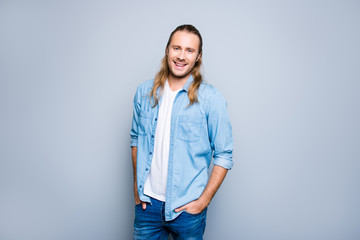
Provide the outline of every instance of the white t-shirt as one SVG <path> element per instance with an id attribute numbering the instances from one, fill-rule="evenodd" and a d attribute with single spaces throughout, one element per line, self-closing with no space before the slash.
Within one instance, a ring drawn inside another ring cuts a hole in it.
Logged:
<path id="1" fill-rule="evenodd" d="M 157 124 L 155 136 L 154 148 L 153 157 L 149 174 L 145 182 L 144 187 L 144 194 L 154 198 L 161 201 L 165 202 L 166 198 L 166 188 L 167 184 L 168 164 L 169 157 L 170 137 L 170 129 L 172 109 L 174 100 L 177 94 L 181 90 L 172 91 L 169 86 L 168 81 L 166 81 L 165 84 L 161 104 L 160 102 L 159 108 Z"/>

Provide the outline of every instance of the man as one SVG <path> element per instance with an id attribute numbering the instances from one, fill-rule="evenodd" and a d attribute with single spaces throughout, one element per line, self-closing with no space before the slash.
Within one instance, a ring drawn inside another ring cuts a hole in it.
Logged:
<path id="1" fill-rule="evenodd" d="M 203 82 L 200 71 L 202 52 L 202 38 L 198 30 L 193 25 L 181 25 L 174 30 L 169 37 L 161 67 L 154 80 L 145 82 L 139 86 L 135 95 L 131 136 L 132 157 L 134 173 L 135 216 L 134 227 L 134 239 L 167 239 L 170 233 L 174 239 L 202 239 L 205 228 L 206 214 L 207 207 L 224 179 L 227 172 L 233 166 L 232 155 L 233 146 L 230 122 L 224 97 L 213 87 Z M 214 166 L 209 179 L 208 171 L 212 158 Z"/>

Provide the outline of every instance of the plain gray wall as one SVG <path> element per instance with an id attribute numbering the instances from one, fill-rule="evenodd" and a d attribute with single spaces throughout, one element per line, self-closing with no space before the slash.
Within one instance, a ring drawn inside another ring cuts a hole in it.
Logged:
<path id="1" fill-rule="evenodd" d="M 153 77 L 159 68 L 168 36 L 175 27 L 184 23 L 193 23 L 204 37 L 204 73 L 206 81 L 215 86 L 226 96 L 233 127 L 235 164 L 209 208 L 205 239 L 278 240 L 360 240 L 360 126 L 359 104 L 360 100 L 360 1 L 354 1 L 169 1 L 2 1 L 0 5 L 0 207 L 0 240 L 104 240 L 131 239 L 133 218 L 132 170 L 129 143 L 133 96 L 138 84 Z"/>

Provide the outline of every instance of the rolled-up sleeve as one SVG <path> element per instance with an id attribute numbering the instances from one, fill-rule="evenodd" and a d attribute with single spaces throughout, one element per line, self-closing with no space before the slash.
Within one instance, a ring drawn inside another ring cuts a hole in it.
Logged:
<path id="1" fill-rule="evenodd" d="M 210 144 L 213 151 L 213 163 L 226 169 L 231 169 L 233 166 L 233 146 L 232 129 L 229 114 L 228 114 L 226 101 L 222 94 L 216 91 L 209 100 L 208 109 L 208 127 Z"/>
<path id="2" fill-rule="evenodd" d="M 139 92 L 138 94 L 139 90 L 138 88 L 134 97 L 133 108 L 133 112 L 132 125 L 130 133 L 131 141 L 131 147 L 137 147 L 138 145 L 138 126 L 139 110 L 138 106 L 139 98 L 138 100 Z"/>

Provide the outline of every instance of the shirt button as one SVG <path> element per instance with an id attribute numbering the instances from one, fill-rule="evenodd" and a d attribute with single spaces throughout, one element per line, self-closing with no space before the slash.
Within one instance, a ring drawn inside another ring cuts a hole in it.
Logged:
<path id="1" fill-rule="evenodd" d="M 157 118 L 155 118 L 155 121 L 157 121 Z"/>
<path id="2" fill-rule="evenodd" d="M 146 168 L 145 171 L 148 171 L 148 168 Z"/>
<path id="3" fill-rule="evenodd" d="M 142 185 L 140 185 L 139 188 L 142 188 Z"/>
<path id="4" fill-rule="evenodd" d="M 148 153 L 151 155 L 152 155 L 152 152 Z"/>
<path id="5" fill-rule="evenodd" d="M 154 138 L 154 135 L 150 136 L 153 138 Z"/>

